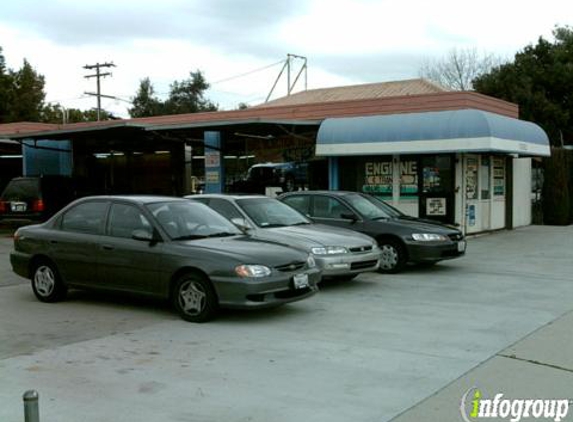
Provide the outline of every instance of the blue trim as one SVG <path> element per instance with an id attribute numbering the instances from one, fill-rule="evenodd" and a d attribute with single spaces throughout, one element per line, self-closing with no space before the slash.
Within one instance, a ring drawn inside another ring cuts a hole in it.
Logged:
<path id="1" fill-rule="evenodd" d="M 329 186 L 329 190 L 339 190 L 339 164 L 338 157 L 328 157 L 328 164 Z"/>
<path id="2" fill-rule="evenodd" d="M 205 155 L 205 193 L 223 193 L 225 185 L 224 182 L 225 178 L 224 173 L 223 160 L 221 152 L 222 144 L 220 132 L 212 131 L 204 131 Z M 214 158 L 220 165 L 208 166 L 209 158 Z M 213 182 L 209 180 L 212 174 L 217 180 Z"/>
<path id="3" fill-rule="evenodd" d="M 539 145 L 549 145 L 549 140 L 543 129 L 533 123 L 479 110 L 466 109 L 462 110 L 371 116 L 327 119 L 321 124 L 317 136 L 317 144 L 346 144 L 359 143 L 437 140 L 490 137 L 517 141 Z"/>

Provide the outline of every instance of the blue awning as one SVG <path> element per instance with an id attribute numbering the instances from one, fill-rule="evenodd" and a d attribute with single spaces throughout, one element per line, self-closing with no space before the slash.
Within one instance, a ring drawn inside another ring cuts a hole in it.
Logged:
<path id="1" fill-rule="evenodd" d="M 514 154 L 525 156 L 550 156 L 549 140 L 545 132 L 536 124 L 480 110 L 467 109 L 463 110 L 385 115 L 327 119 L 322 122 L 317 137 L 316 156 L 337 156 L 403 154 L 428 154 L 462 152 L 484 152 Z"/>

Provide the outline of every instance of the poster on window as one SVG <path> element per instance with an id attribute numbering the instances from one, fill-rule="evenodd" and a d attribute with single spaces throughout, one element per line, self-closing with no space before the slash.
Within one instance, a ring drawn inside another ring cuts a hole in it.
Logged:
<path id="1" fill-rule="evenodd" d="M 361 190 L 366 193 L 374 193 L 382 195 L 392 196 L 393 190 L 393 166 L 391 161 L 378 161 L 374 162 L 365 162 L 365 177 L 364 184 Z"/>
<path id="2" fill-rule="evenodd" d="M 417 161 L 400 161 L 400 197 L 416 196 L 418 193 L 418 184 Z"/>
<path id="3" fill-rule="evenodd" d="M 505 196 L 505 162 L 503 158 L 498 157 L 493 159 L 493 190 L 494 196 Z"/>
<path id="4" fill-rule="evenodd" d="M 446 198 L 426 198 L 426 216 L 446 216 Z"/>
<path id="5" fill-rule="evenodd" d="M 466 170 L 465 174 L 466 184 L 466 199 L 478 199 L 478 160 L 475 158 L 466 158 Z"/>

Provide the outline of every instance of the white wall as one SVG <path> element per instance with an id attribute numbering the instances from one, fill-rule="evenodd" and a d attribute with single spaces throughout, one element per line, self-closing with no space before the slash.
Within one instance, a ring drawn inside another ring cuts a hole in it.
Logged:
<path id="1" fill-rule="evenodd" d="M 515 158 L 513 161 L 513 223 L 514 227 L 526 226 L 531 224 L 532 218 L 531 209 L 532 211 L 531 196 L 531 179 L 532 175 L 531 168 L 531 158 Z"/>

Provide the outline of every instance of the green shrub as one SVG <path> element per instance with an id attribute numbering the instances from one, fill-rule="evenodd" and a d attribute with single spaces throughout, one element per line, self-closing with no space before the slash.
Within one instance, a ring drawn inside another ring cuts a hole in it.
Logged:
<path id="1" fill-rule="evenodd" d="M 571 221 L 571 204 L 569 192 L 570 178 L 570 151 L 560 148 L 551 148 L 551 156 L 544 160 L 544 167 L 543 202 L 543 219 L 545 224 L 552 225 L 568 225 Z"/>

